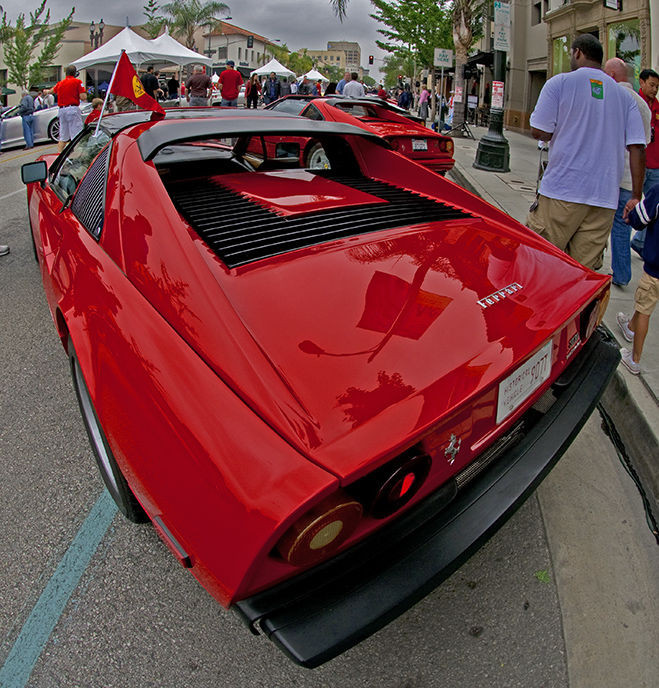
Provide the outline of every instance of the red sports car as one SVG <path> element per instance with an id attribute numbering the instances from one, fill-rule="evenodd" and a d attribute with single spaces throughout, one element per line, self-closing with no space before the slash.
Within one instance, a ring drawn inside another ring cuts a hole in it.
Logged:
<path id="1" fill-rule="evenodd" d="M 619 355 L 598 326 L 608 302 L 610 278 L 589 271 L 504 214 L 432 172 L 394 153 L 380 138 L 362 128 L 259 111 L 181 109 L 154 123 L 144 111 L 104 117 L 98 137 L 87 128 L 57 157 L 50 155 L 23 166 L 33 239 L 53 320 L 68 356 L 83 418 L 105 483 L 124 515 L 134 521 L 150 520 L 176 557 L 223 606 L 234 608 L 254 632 L 264 632 L 298 663 L 313 668 L 352 646 L 410 607 L 447 577 L 508 518 L 550 470 L 589 416 L 618 364 Z M 318 171 L 300 166 L 300 139 L 320 145 L 328 163 Z M 264 153 L 255 166 L 253 149 Z"/>
<path id="2" fill-rule="evenodd" d="M 374 133 L 388 141 L 394 150 L 436 172 L 444 174 L 454 167 L 453 151 L 453 139 L 436 133 L 402 109 L 371 98 L 356 99 L 340 97 L 311 98 L 302 96 L 286 96 L 268 105 L 266 109 L 300 115 L 319 121 L 343 122 L 356 125 Z"/>

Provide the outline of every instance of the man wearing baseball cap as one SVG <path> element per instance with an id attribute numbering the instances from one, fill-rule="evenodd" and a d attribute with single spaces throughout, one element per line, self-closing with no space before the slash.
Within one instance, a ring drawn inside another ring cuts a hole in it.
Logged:
<path id="1" fill-rule="evenodd" d="M 238 96 L 243 83 L 242 75 L 235 68 L 235 64 L 233 60 L 228 60 L 226 64 L 227 68 L 219 75 L 219 87 L 221 94 L 221 107 L 237 107 Z"/>

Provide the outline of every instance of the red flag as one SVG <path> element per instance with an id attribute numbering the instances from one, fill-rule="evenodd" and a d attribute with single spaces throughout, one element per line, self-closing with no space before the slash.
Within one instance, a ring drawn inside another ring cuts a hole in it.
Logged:
<path id="1" fill-rule="evenodd" d="M 165 110 L 150 96 L 145 92 L 141 82 L 129 60 L 125 52 L 122 52 L 114 73 L 110 90 L 115 96 L 122 96 L 127 98 L 138 105 L 141 109 L 153 111 L 152 119 L 158 119 L 165 116 Z"/>

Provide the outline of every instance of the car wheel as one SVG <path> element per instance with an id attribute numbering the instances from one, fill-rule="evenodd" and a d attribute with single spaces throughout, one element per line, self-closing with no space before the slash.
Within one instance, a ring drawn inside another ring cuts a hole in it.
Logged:
<path id="1" fill-rule="evenodd" d="M 70 337 L 68 347 L 73 381 L 84 422 L 90 441 L 95 458 L 106 486 L 122 514 L 130 521 L 137 523 L 143 523 L 149 521 L 148 516 L 136 498 L 117 464 L 99 421 L 72 342 Z"/>
<path id="2" fill-rule="evenodd" d="M 305 167 L 312 169 L 330 169 L 331 167 L 329 160 L 321 143 L 315 143 L 309 150 L 306 155 L 306 160 Z"/>
<path id="3" fill-rule="evenodd" d="M 59 140 L 59 119 L 60 118 L 56 117 L 49 123 L 47 133 L 49 139 L 56 142 Z"/>

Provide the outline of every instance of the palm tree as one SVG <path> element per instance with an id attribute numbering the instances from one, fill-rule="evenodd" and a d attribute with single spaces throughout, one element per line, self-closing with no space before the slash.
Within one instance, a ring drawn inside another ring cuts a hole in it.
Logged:
<path id="1" fill-rule="evenodd" d="M 204 26 L 214 27 L 220 20 L 217 15 L 230 13 L 230 9 L 224 2 L 211 1 L 203 3 L 199 0 L 175 0 L 162 6 L 162 10 L 170 17 L 167 22 L 171 34 L 175 37 L 184 37 L 186 48 L 193 49 L 195 45 L 195 34 L 198 29 Z"/>

